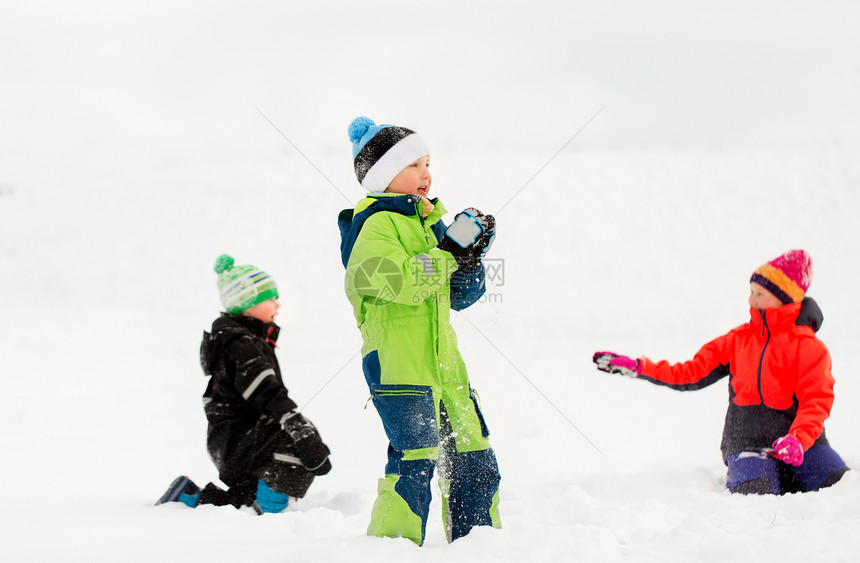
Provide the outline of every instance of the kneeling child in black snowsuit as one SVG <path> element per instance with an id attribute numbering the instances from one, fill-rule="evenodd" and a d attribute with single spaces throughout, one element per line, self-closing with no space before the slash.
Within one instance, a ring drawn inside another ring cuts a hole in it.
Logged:
<path id="1" fill-rule="evenodd" d="M 194 507 L 200 504 L 251 506 L 258 512 L 280 512 L 286 508 L 289 497 L 302 498 L 315 477 L 330 472 L 329 451 L 314 425 L 298 412 L 284 385 L 275 352 L 279 328 L 273 321 L 280 307 L 275 282 L 268 274 L 252 266 L 234 266 L 232 257 L 223 254 L 215 264 L 221 300 L 226 312 L 213 322 L 211 332 L 205 332 L 200 351 L 201 366 L 210 379 L 202 400 L 209 424 L 207 447 L 227 491 L 211 482 L 201 489 L 184 475 L 176 479 L 156 504 L 175 501 Z"/>

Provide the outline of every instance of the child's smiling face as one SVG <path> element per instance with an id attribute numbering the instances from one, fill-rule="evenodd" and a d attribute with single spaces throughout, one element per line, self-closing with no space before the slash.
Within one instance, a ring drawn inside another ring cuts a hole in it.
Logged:
<path id="1" fill-rule="evenodd" d="M 429 194 L 432 179 L 429 169 L 430 163 L 430 156 L 423 156 L 404 168 L 391 182 L 385 192 L 402 194 L 417 195 L 425 197 Z"/>

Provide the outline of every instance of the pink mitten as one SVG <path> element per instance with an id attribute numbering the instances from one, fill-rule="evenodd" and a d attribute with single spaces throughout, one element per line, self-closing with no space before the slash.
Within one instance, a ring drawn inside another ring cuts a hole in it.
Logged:
<path id="1" fill-rule="evenodd" d="M 799 439 L 789 434 L 775 440 L 772 446 L 777 457 L 783 462 L 791 465 L 798 466 L 802 464 L 804 456 L 803 449 Z"/>
<path id="2" fill-rule="evenodd" d="M 638 377 L 640 368 L 640 364 L 639 360 L 632 359 L 626 356 L 616 354 L 612 352 L 604 352 L 596 352 L 593 356 L 593 360 L 599 370 L 614 374 L 618 374 L 630 377 Z"/>

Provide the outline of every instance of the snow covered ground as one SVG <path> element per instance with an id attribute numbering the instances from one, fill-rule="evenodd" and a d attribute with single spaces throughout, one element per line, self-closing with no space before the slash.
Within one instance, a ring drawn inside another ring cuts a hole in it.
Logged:
<path id="1" fill-rule="evenodd" d="M 819 336 L 831 348 L 838 391 L 827 435 L 852 468 L 860 469 L 856 432 L 860 405 L 860 304 L 857 299 L 860 186 L 860 42 L 856 35 L 860 9 L 851 2 L 727 2 L 705 9 L 677 1 L 506 5 L 495 3 L 291 2 L 36 2 L 0 6 L 0 291 L 7 298 L 0 321 L 2 533 L 0 556 L 4 561 L 698 561 L 850 561 L 860 549 L 860 480 L 853 471 L 831 490 L 779 498 L 730 496 L 718 447 L 727 396 L 723 383 L 688 395 L 596 372 L 589 358 L 597 348 L 681 361 L 709 339 L 747 320 L 747 281 L 753 269 L 791 247 L 810 251 L 817 271 L 811 289 L 827 318 Z M 418 129 L 433 147 L 434 192 L 452 212 L 471 205 L 496 215 L 499 226 L 488 298 L 453 319 L 464 357 L 483 404 L 502 472 L 502 530 L 481 529 L 447 546 L 435 500 L 425 546 L 364 536 L 387 443 L 361 377 L 358 333 L 343 291 L 335 217 L 363 195 L 354 178 L 345 126 L 359 114 Z M 218 477 L 204 450 L 205 422 L 199 399 L 206 382 L 196 361 L 200 337 L 219 310 L 211 264 L 223 252 L 272 272 L 282 291 L 280 359 L 292 395 L 332 447 L 334 469 L 284 514 L 257 516 L 227 508 L 151 507 L 175 475 L 186 473 L 201 485 Z"/>

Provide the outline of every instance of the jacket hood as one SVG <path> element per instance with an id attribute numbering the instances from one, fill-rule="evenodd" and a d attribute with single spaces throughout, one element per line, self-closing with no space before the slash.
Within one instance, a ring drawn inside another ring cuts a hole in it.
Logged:
<path id="1" fill-rule="evenodd" d="M 809 326 L 814 332 L 818 332 L 822 325 L 824 320 L 823 313 L 814 299 L 810 297 L 806 297 L 802 300 L 800 312 L 796 320 L 796 324 L 799 326 Z"/>
<path id="2" fill-rule="evenodd" d="M 255 318 L 243 315 L 236 315 L 222 312 L 220 317 L 213 322 L 210 333 L 205 331 L 201 345 L 200 354 L 201 365 L 206 375 L 210 375 L 215 368 L 215 365 L 225 349 L 236 339 L 249 333 L 272 342 L 276 342 L 279 335 L 280 327 L 274 323 L 265 323 Z"/>
<path id="3" fill-rule="evenodd" d="M 375 213 L 382 211 L 394 212 L 406 216 L 418 215 L 418 207 L 422 196 L 391 194 L 382 194 L 370 194 L 359 202 L 354 209 L 346 209 L 340 212 L 338 219 L 338 224 L 341 236 L 341 255 L 343 266 L 347 266 L 353 247 L 366 220 Z M 439 241 L 444 235 L 446 227 L 439 218 L 447 211 L 439 202 L 438 197 L 430 200 L 437 207 L 428 219 L 435 216 L 432 227 Z"/>
<path id="4" fill-rule="evenodd" d="M 222 312 L 220 317 L 213 322 L 212 327 L 212 333 L 214 337 L 221 333 L 244 329 L 269 340 L 276 341 L 279 334 L 280 327 L 274 323 L 265 323 L 255 318 L 245 315 L 238 315 Z"/>

